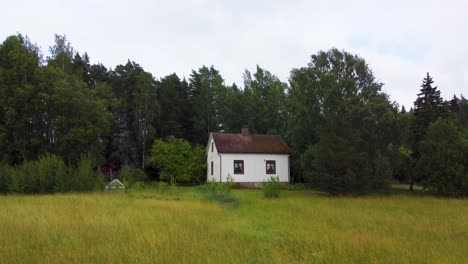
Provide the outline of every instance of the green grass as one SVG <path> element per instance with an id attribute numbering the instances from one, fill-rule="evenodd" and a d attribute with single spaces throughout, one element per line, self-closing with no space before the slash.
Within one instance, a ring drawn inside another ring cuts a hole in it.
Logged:
<path id="1" fill-rule="evenodd" d="M 233 203 L 223 203 L 202 199 L 194 188 L 180 188 L 179 200 L 154 190 L 145 190 L 131 194 L 71 194 L 28 196 L 0 196 L 0 263 L 228 263 L 468 263 L 468 200 L 445 199 L 422 195 L 413 195 L 400 191 L 388 197 L 331 198 L 309 190 L 297 191 L 282 191 L 280 199 L 264 199 L 262 190 L 235 190 L 231 193 L 238 201 Z"/>

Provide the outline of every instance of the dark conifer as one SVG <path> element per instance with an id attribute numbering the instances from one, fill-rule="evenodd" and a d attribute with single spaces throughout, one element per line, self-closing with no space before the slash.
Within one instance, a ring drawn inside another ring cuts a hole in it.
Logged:
<path id="1" fill-rule="evenodd" d="M 413 126 L 415 144 L 417 144 L 423 137 L 430 123 L 435 122 L 438 118 L 442 118 L 446 117 L 447 113 L 443 100 L 437 87 L 432 87 L 433 81 L 431 76 L 427 72 L 427 76 L 423 80 L 420 91 L 418 97 L 414 103 L 414 113 L 415 117 L 414 128 Z"/>

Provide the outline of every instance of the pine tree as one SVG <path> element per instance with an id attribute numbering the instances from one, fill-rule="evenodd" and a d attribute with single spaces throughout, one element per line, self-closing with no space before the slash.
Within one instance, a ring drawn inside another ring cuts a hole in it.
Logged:
<path id="1" fill-rule="evenodd" d="M 427 76 L 423 80 L 418 97 L 414 103 L 414 120 L 412 129 L 413 131 L 413 151 L 413 160 L 417 161 L 421 155 L 417 152 L 419 144 L 423 139 L 430 124 L 440 118 L 445 118 L 447 115 L 447 109 L 437 87 L 432 87 L 433 81 L 431 76 L 427 72 Z M 420 174 L 416 173 L 411 178 L 410 189 L 412 192 L 414 183 L 423 181 Z"/>
<path id="2" fill-rule="evenodd" d="M 450 101 L 447 102 L 449 112 L 455 113 L 459 111 L 461 102 L 461 99 L 457 98 L 456 94 L 455 96 L 454 94 L 453 97 Z"/>
<path id="3" fill-rule="evenodd" d="M 420 91 L 418 97 L 414 103 L 414 110 L 415 120 L 413 128 L 414 136 L 414 141 L 415 145 L 422 140 L 424 136 L 427 129 L 431 123 L 435 121 L 439 118 L 444 118 L 447 114 L 446 108 L 443 100 L 437 87 L 431 87 L 434 82 L 431 76 L 427 72 L 427 76 L 423 80 Z"/>

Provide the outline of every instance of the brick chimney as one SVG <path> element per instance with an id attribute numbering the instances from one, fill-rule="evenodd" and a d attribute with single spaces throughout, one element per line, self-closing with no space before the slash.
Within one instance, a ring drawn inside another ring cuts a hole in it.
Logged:
<path id="1" fill-rule="evenodd" d="M 243 126 L 241 132 L 241 133 L 243 136 L 247 136 L 250 135 L 249 131 L 249 127 L 247 126 Z"/>

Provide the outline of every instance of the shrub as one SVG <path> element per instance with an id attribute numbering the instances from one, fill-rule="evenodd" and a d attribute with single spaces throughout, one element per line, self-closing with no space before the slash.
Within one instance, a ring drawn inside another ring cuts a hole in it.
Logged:
<path id="1" fill-rule="evenodd" d="M 208 188 L 206 188 L 210 193 L 214 194 L 216 192 L 217 188 L 217 183 L 216 183 L 214 178 L 212 178 L 206 186 Z"/>
<path id="2" fill-rule="evenodd" d="M 264 197 L 269 198 L 277 198 L 280 196 L 280 192 L 282 187 L 280 182 L 279 181 L 279 176 L 272 176 L 268 178 L 267 182 L 264 183 L 262 189 L 263 189 Z"/>
<path id="3" fill-rule="evenodd" d="M 169 192 L 171 196 L 176 197 L 177 197 L 179 193 L 178 192 L 177 186 L 176 185 L 176 181 L 174 177 L 172 177 L 170 181 L 169 188 Z"/>
<path id="4" fill-rule="evenodd" d="M 233 182 L 233 178 L 229 175 L 228 174 L 227 181 L 228 182 L 222 183 L 216 183 L 214 179 L 212 179 L 206 184 L 199 186 L 198 189 L 203 195 L 205 198 L 218 201 L 219 202 L 231 202 L 235 201 L 234 197 L 231 195 L 231 191 L 234 185 Z"/>
<path id="5" fill-rule="evenodd" d="M 204 151 L 204 148 L 200 146 L 193 146 L 187 141 L 183 139 L 178 139 L 171 136 L 166 141 L 160 140 L 156 140 L 151 149 L 151 155 L 149 158 L 149 163 L 160 168 L 160 177 L 164 180 L 170 180 L 174 178 L 175 181 L 179 183 L 201 183 L 203 180 L 206 167 L 206 163 Z"/>
<path id="6" fill-rule="evenodd" d="M 14 192 L 16 191 L 14 186 L 15 174 L 15 169 L 12 167 L 8 165 L 4 164 L 0 164 L 0 193 L 5 193 Z"/>
<path id="7" fill-rule="evenodd" d="M 138 191 L 139 191 L 143 190 L 145 186 L 144 182 L 140 181 L 135 182 L 132 186 L 131 189 L 131 190 Z"/>
<path id="8" fill-rule="evenodd" d="M 27 194 L 65 192 L 72 191 L 90 191 L 94 189 L 102 190 L 105 185 L 104 177 L 100 174 L 96 176 L 93 167 L 92 161 L 87 157 L 82 157 L 78 167 L 74 169 L 66 166 L 61 158 L 52 154 L 47 154 L 42 156 L 39 160 L 26 162 L 19 166 L 13 167 L 6 165 L 0 165 L 0 193 L 22 193 Z"/>
<path id="9" fill-rule="evenodd" d="M 165 182 L 162 181 L 158 183 L 158 190 L 162 193 L 163 193 L 167 192 L 169 188 L 169 184 Z"/>
<path id="10" fill-rule="evenodd" d="M 449 121 L 443 120 L 438 120 L 430 125 L 425 138 L 420 142 L 419 149 L 420 157 L 416 163 L 416 171 L 423 187 L 433 191 L 438 194 L 446 196 L 464 197 L 468 196 L 468 174 L 465 165 L 468 159 L 468 144 L 466 140 L 455 125 Z"/>
<path id="11" fill-rule="evenodd" d="M 106 185 L 106 180 L 104 175 L 100 172 L 96 175 L 96 178 L 94 184 L 94 190 L 97 191 L 103 191 Z"/>
<path id="12" fill-rule="evenodd" d="M 303 190 L 307 187 L 304 184 L 300 183 L 291 183 L 289 184 L 283 184 L 281 185 L 283 190 L 289 190 L 294 191 L 299 190 Z"/>
<path id="13" fill-rule="evenodd" d="M 25 190 L 26 194 L 30 191 L 34 193 L 48 193 L 69 191 L 73 189 L 73 183 L 68 170 L 61 158 L 52 154 L 46 154 L 37 161 L 23 164 L 21 170 L 25 181 L 23 182 L 27 188 Z"/>
<path id="14" fill-rule="evenodd" d="M 233 180 L 232 176 L 228 175 L 227 180 L 225 183 L 218 183 L 216 187 L 216 190 L 219 196 L 223 198 L 224 198 L 229 195 L 233 186 Z"/>
<path id="15" fill-rule="evenodd" d="M 120 173 L 120 177 L 122 180 L 126 188 L 131 188 L 132 185 L 137 182 L 143 182 L 148 180 L 148 178 L 145 172 L 141 169 L 137 168 L 127 165 L 123 166 Z"/>
<path id="16" fill-rule="evenodd" d="M 85 156 L 84 155 L 81 159 L 79 164 L 77 168 L 74 172 L 73 184 L 72 189 L 75 191 L 91 191 L 95 187 L 97 179 L 97 176 L 95 176 L 95 172 L 93 169 L 93 163 L 89 157 Z"/>

